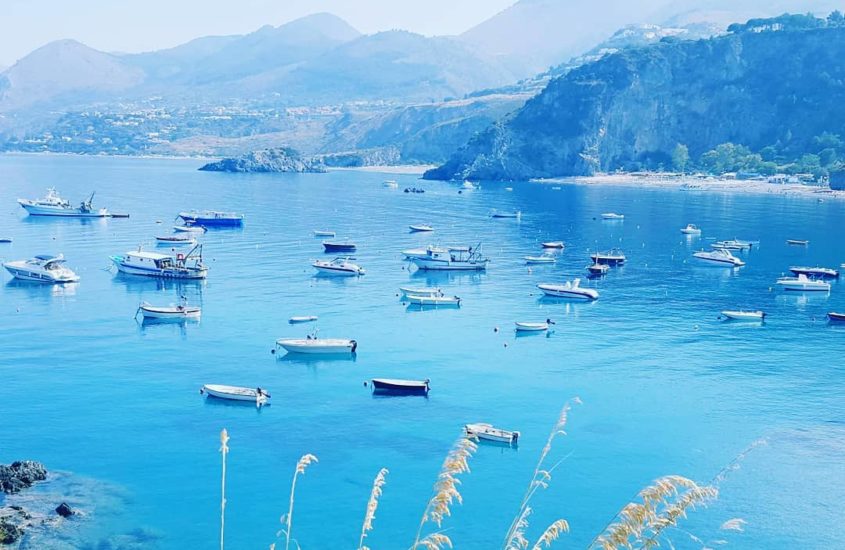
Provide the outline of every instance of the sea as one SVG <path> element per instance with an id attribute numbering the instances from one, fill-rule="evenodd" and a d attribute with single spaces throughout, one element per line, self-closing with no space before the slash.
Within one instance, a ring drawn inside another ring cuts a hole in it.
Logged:
<path id="1" fill-rule="evenodd" d="M 0 235 L 14 241 L 0 246 L 3 262 L 60 252 L 82 279 L 76 284 L 56 286 L 18 282 L 4 271 L 0 291 L 0 461 L 41 460 L 52 475 L 31 494 L 70 502 L 82 514 L 24 540 L 23 548 L 220 548 L 222 428 L 229 434 L 225 484 L 225 548 L 286 548 L 281 516 L 287 512 L 296 462 L 307 453 L 317 458 L 296 481 L 290 549 L 357 549 L 374 476 L 384 467 L 389 471 L 365 545 L 374 549 L 410 549 L 445 458 L 467 423 L 483 422 L 521 433 L 516 447 L 480 444 L 459 479 L 460 496 L 440 527 L 428 521 L 421 533 L 444 532 L 460 550 L 500 548 L 563 406 L 571 404 L 566 425 L 554 439 L 543 468 L 552 470 L 548 486 L 534 493 L 526 536 L 533 544 L 553 520 L 566 519 L 570 527 L 553 548 L 586 548 L 642 489 L 666 474 L 718 485 L 719 495 L 661 534 L 662 547 L 802 549 L 845 548 L 845 326 L 828 323 L 826 313 L 845 310 L 845 287 L 835 280 L 829 293 L 782 292 L 774 283 L 794 265 L 837 267 L 845 261 L 845 202 L 816 195 L 792 196 L 529 182 L 480 182 L 480 189 L 462 190 L 457 183 L 423 181 L 416 175 L 340 170 L 322 174 L 235 174 L 199 172 L 200 160 L 24 155 L 0 157 Z M 117 274 L 109 258 L 135 249 L 170 251 L 156 245 L 155 236 L 171 233 L 179 212 L 192 209 L 232 210 L 246 215 L 242 229 L 211 229 L 201 239 L 208 280 L 185 284 Z M 424 273 L 403 260 L 402 250 L 430 245 L 472 245 L 491 259 L 482 273 Z M 16 199 L 42 197 L 49 186 L 76 203 L 96 192 L 93 203 L 130 216 L 126 219 L 59 219 L 27 216 Z M 355 262 L 367 270 L 361 278 L 318 277 L 310 262 L 327 257 L 314 230 L 330 230 L 356 243 Z M 359 343 L 354 359 L 271 354 L 277 339 L 315 334 L 324 338 L 353 338 Z M 701 266 L 691 256 L 717 239 L 757 240 L 739 269 Z M 181 301 L 203 307 L 200 322 L 150 324 L 135 316 L 141 301 L 163 306 Z M 204 383 L 267 388 L 271 405 L 234 404 L 200 395 Z M 459 308 L 422 308 L 404 303 L 399 286 L 436 286 L 463 299 Z M 429 396 L 374 396 L 365 382 L 375 377 L 431 380 Z M 601 295 L 590 303 L 543 298 L 536 285 L 577 279 Z M 586 278 L 590 253 L 620 247 L 629 260 L 600 279 Z M 523 256 L 541 254 L 541 241 L 564 240 L 555 264 L 527 266 Z M 724 309 L 759 309 L 768 313 L 763 324 L 720 319 Z M 550 332 L 520 337 L 515 321 L 554 321 Z M 690 222 L 702 227 L 702 236 L 687 237 L 679 231 Z M 295 315 L 319 316 L 311 326 L 287 323 Z M 519 219 L 491 218 L 491 211 L 522 211 Z M 409 224 L 432 224 L 432 233 L 411 233 Z M 625 214 L 622 221 L 602 221 L 604 211 Z M 786 239 L 807 239 L 808 246 L 787 246 Z"/>

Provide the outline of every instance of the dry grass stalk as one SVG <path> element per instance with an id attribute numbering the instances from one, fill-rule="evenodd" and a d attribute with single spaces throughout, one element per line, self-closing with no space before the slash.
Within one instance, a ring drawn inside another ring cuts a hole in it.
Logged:
<path id="1" fill-rule="evenodd" d="M 469 436 L 464 435 L 459 438 L 448 454 L 443 464 L 434 487 L 434 494 L 428 503 L 421 520 L 412 549 L 423 548 L 434 550 L 444 547 L 452 547 L 449 537 L 440 533 L 434 533 L 421 539 L 423 526 L 430 520 L 440 527 L 444 518 L 450 515 L 450 508 L 453 502 L 462 503 L 462 498 L 458 490 L 460 484 L 459 475 L 470 471 L 468 461 L 477 448 L 475 441 Z"/>
<path id="2" fill-rule="evenodd" d="M 281 517 L 281 523 L 286 526 L 276 536 L 283 534 L 285 535 L 285 550 L 289 550 L 291 540 L 292 520 L 295 497 L 296 482 L 299 475 L 304 475 L 308 466 L 312 463 L 318 462 L 317 457 L 312 454 L 305 454 L 298 460 L 292 481 L 289 502 L 289 507 L 288 512 Z M 275 549 L 275 543 L 271 548 Z"/>
<path id="3" fill-rule="evenodd" d="M 568 419 L 568 415 L 573 405 L 582 403 L 579 397 L 574 397 L 565 404 L 560 413 L 557 422 L 549 434 L 536 466 L 531 480 L 520 504 L 519 510 L 508 530 L 503 547 L 507 550 L 527 548 L 529 544 L 524 535 L 527 528 L 527 519 L 531 512 L 529 502 L 537 490 L 547 488 L 550 481 L 552 471 L 560 464 L 559 462 L 550 468 L 544 467 L 544 463 L 551 450 L 554 439 L 560 435 L 566 435 L 565 428 Z"/>
<path id="4" fill-rule="evenodd" d="M 531 550 L 541 550 L 545 545 L 545 548 L 550 548 L 553 542 L 558 539 L 560 535 L 569 531 L 569 525 L 567 521 L 563 519 L 559 519 L 550 525 L 534 545 Z"/>
<path id="5" fill-rule="evenodd" d="M 377 475 L 374 481 L 367 507 L 360 537 L 358 550 L 370 550 L 364 544 L 364 540 L 368 532 L 373 529 L 373 523 L 378 505 L 378 501 L 382 493 L 382 488 L 386 481 L 386 476 L 388 472 L 387 468 L 382 468 Z"/>
<path id="6" fill-rule="evenodd" d="M 225 496 L 226 474 L 226 457 L 229 450 L 228 445 L 229 438 L 227 430 L 223 429 L 220 433 L 220 439 L 221 445 L 220 450 L 222 457 L 222 469 L 221 492 L 221 507 L 220 530 L 220 549 L 224 550 L 224 536 L 225 514 L 225 509 L 226 501 Z"/>

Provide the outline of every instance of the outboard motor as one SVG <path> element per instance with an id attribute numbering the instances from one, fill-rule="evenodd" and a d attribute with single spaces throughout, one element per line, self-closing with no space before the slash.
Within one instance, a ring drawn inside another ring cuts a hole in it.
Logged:
<path id="1" fill-rule="evenodd" d="M 354 353 L 356 352 L 358 344 L 356 340 L 351 340 L 352 345 L 351 352 Z"/>

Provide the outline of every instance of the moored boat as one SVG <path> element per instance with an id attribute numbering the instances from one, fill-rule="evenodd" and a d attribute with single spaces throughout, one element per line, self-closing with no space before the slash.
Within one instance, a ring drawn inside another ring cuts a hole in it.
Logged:
<path id="1" fill-rule="evenodd" d="M 187 224 L 207 226 L 224 226 L 235 227 L 243 225 L 244 215 L 239 213 L 209 210 L 204 211 L 190 211 L 180 212 L 178 216 L 184 220 Z"/>
<path id="2" fill-rule="evenodd" d="M 311 265 L 321 274 L 340 276 L 359 276 L 365 274 L 365 269 L 350 261 L 353 258 L 345 257 L 339 257 L 330 261 L 320 260 L 315 260 Z"/>
<path id="3" fill-rule="evenodd" d="M 694 224 L 689 224 L 685 227 L 680 229 L 681 233 L 688 235 L 699 235 L 703 232 L 699 227 Z"/>
<path id="4" fill-rule="evenodd" d="M 341 242 L 337 241 L 333 242 L 327 241 L 323 241 L 322 244 L 326 253 L 337 252 L 355 252 L 357 248 L 355 243 L 348 241 Z"/>
<path id="5" fill-rule="evenodd" d="M 517 210 L 504 212 L 502 211 L 498 211 L 494 210 L 491 214 L 491 218 L 521 218 L 521 211 Z"/>
<path id="6" fill-rule="evenodd" d="M 465 424 L 465 431 L 467 435 L 476 437 L 480 440 L 483 440 L 514 445 L 518 443 L 520 432 L 516 431 L 510 431 L 496 428 L 489 424 L 483 423 Z"/>
<path id="7" fill-rule="evenodd" d="M 177 225 L 173 227 L 174 231 L 178 232 L 189 233 L 204 233 L 208 231 L 204 226 L 198 225 Z"/>
<path id="8" fill-rule="evenodd" d="M 736 250 L 748 250 L 752 248 L 752 243 L 748 241 L 740 241 L 736 239 L 732 239 L 728 240 L 717 241 L 710 244 L 711 248 L 715 249 Z"/>
<path id="9" fill-rule="evenodd" d="M 536 286 L 547 296 L 561 298 L 596 300 L 599 296 L 598 291 L 594 289 L 581 287 L 579 277 L 572 281 L 568 281 L 563 284 L 557 284 L 541 283 Z"/>
<path id="10" fill-rule="evenodd" d="M 563 241 L 550 241 L 546 242 L 541 243 L 542 248 L 547 249 L 564 249 L 565 245 Z"/>
<path id="11" fill-rule="evenodd" d="M 387 180 L 383 182 L 383 187 L 393 189 L 398 189 L 399 185 L 395 180 Z"/>
<path id="12" fill-rule="evenodd" d="M 420 380 L 390 379 L 384 378 L 375 378 L 370 381 L 374 393 L 387 394 L 413 394 L 426 395 L 430 390 L 430 379 Z"/>
<path id="13" fill-rule="evenodd" d="M 822 267 L 793 266 L 788 269 L 795 275 L 803 274 L 810 277 L 827 278 L 839 278 L 839 271 L 835 269 Z"/>
<path id="14" fill-rule="evenodd" d="M 540 332 L 549 330 L 551 324 L 555 324 L 549 319 L 544 322 L 515 322 L 515 330 L 518 332 Z"/>
<path id="15" fill-rule="evenodd" d="M 753 321 L 763 321 L 766 315 L 763 311 L 725 310 L 724 310 L 720 312 L 725 318 L 730 320 Z"/>
<path id="16" fill-rule="evenodd" d="M 38 255 L 28 260 L 20 260 L 7 262 L 2 265 L 16 278 L 28 281 L 32 281 L 56 284 L 71 283 L 79 281 L 80 277 L 70 269 L 64 265 L 65 260 L 62 254 L 56 255 L 51 255 Z"/>
<path id="17" fill-rule="evenodd" d="M 176 233 L 172 235 L 160 236 L 155 237 L 158 244 L 171 245 L 195 245 L 197 241 L 192 233 L 181 232 L 183 233 Z"/>
<path id="18" fill-rule="evenodd" d="M 81 202 L 78 207 L 72 206 L 70 202 L 60 197 L 54 188 L 49 188 L 45 197 L 41 199 L 18 199 L 18 203 L 27 211 L 29 215 L 40 216 L 97 218 L 108 217 L 110 214 L 106 208 L 95 209 L 92 204 L 94 193 L 85 201 Z"/>
<path id="19" fill-rule="evenodd" d="M 334 339 L 318 338 L 315 336 L 309 336 L 304 339 L 288 339 L 284 338 L 276 340 L 276 350 L 280 347 L 291 353 L 327 355 L 338 354 L 352 354 L 356 353 L 358 343 L 354 340 L 348 339 Z"/>
<path id="20" fill-rule="evenodd" d="M 206 394 L 214 398 L 238 401 L 245 401 L 254 402 L 259 405 L 266 403 L 271 397 L 270 393 L 260 387 L 252 388 L 215 384 L 205 384 L 200 390 L 200 394 Z"/>
<path id="21" fill-rule="evenodd" d="M 431 232 L 435 230 L 432 226 L 425 224 L 415 224 L 409 226 L 410 232 Z"/>
<path id="22" fill-rule="evenodd" d="M 845 313 L 830 312 L 826 315 L 830 321 L 837 322 L 845 322 Z"/>
<path id="23" fill-rule="evenodd" d="M 787 239 L 786 242 L 789 245 L 805 246 L 809 244 L 809 240 L 793 239 Z"/>
<path id="24" fill-rule="evenodd" d="M 609 212 L 605 213 L 602 213 L 601 216 L 603 220 L 623 220 L 625 215 L 617 213 L 613 212 Z"/>
<path id="25" fill-rule="evenodd" d="M 475 248 L 469 247 L 463 248 L 451 247 L 447 250 L 431 247 L 427 248 L 425 256 L 412 256 L 408 258 L 421 270 L 444 271 L 478 271 L 485 270 L 489 261 L 481 252 L 482 247 L 480 243 Z"/>
<path id="26" fill-rule="evenodd" d="M 625 263 L 627 258 L 621 249 L 614 248 L 608 251 L 593 253 L 590 257 L 594 264 L 621 265 Z"/>
<path id="27" fill-rule="evenodd" d="M 526 264 L 551 264 L 556 262 L 556 258 L 553 256 L 544 254 L 539 256 L 525 256 L 524 259 Z"/>
<path id="28" fill-rule="evenodd" d="M 405 296 L 409 296 L 413 295 L 418 296 L 435 296 L 443 294 L 439 287 L 400 287 L 399 290 Z"/>
<path id="29" fill-rule="evenodd" d="M 293 324 L 299 324 L 303 323 L 314 322 L 318 320 L 318 316 L 294 316 L 289 319 L 288 323 Z"/>
<path id="30" fill-rule="evenodd" d="M 457 296 L 447 296 L 442 294 L 436 295 L 405 294 L 409 303 L 417 305 L 433 305 L 437 306 L 441 305 L 456 306 L 460 306 L 461 298 Z"/>
<path id="31" fill-rule="evenodd" d="M 812 279 L 803 274 L 800 274 L 795 277 L 781 277 L 775 283 L 785 290 L 794 291 L 817 291 L 826 292 L 831 290 L 831 284 L 823 280 L 816 279 Z"/>
<path id="32" fill-rule="evenodd" d="M 178 305 L 162 306 L 155 306 L 143 301 L 139 306 L 137 313 L 141 313 L 145 319 L 172 320 L 178 320 L 199 319 L 201 315 L 201 308 L 198 306 L 189 306 L 185 300 Z"/>
<path id="33" fill-rule="evenodd" d="M 708 264 L 726 267 L 740 267 L 745 265 L 745 262 L 734 256 L 726 249 L 715 249 L 711 251 L 702 251 L 696 252 L 692 255 L 700 261 Z"/>
<path id="34" fill-rule="evenodd" d="M 10 237 L 0 237 L 0 243 L 5 244 L 12 243 L 13 239 Z"/>
<path id="35" fill-rule="evenodd" d="M 464 180 L 462 184 L 462 189 L 470 190 L 477 189 L 477 185 L 472 182 L 468 180 Z"/>
<path id="36" fill-rule="evenodd" d="M 336 232 L 328 230 L 314 230 L 313 233 L 315 237 L 334 237 L 336 236 Z"/>
<path id="37" fill-rule="evenodd" d="M 594 275 L 595 276 L 599 275 L 603 275 L 609 272 L 610 267 L 608 264 L 600 263 L 594 263 L 586 267 L 586 268 L 590 275 Z"/>
<path id="38" fill-rule="evenodd" d="M 178 279 L 203 279 L 207 277 L 208 268 L 202 261 L 202 245 L 197 245 L 187 253 L 167 254 L 143 251 L 140 247 L 137 251 L 130 251 L 121 256 L 109 256 L 120 272 L 132 275 Z"/>

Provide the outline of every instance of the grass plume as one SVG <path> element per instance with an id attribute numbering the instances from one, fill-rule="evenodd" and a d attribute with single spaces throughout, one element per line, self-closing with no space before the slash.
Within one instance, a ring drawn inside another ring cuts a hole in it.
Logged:
<path id="1" fill-rule="evenodd" d="M 225 515 L 225 509 L 226 501 L 225 497 L 226 477 L 226 457 L 229 451 L 228 444 L 229 438 L 227 430 L 225 428 L 220 431 L 220 439 L 221 445 L 220 450 L 222 457 L 221 497 L 220 538 L 220 549 L 224 550 L 224 537 Z"/>
<path id="2" fill-rule="evenodd" d="M 375 478 L 366 510 L 365 517 L 360 536 L 358 550 L 370 550 L 364 544 L 364 540 L 368 532 L 372 530 L 379 499 L 382 493 L 382 488 L 386 482 L 386 477 L 389 472 L 386 468 L 382 468 Z"/>
<path id="3" fill-rule="evenodd" d="M 289 507 L 288 512 L 281 517 L 281 522 L 285 527 L 276 535 L 285 534 L 285 550 L 289 550 L 291 540 L 292 520 L 295 498 L 295 492 L 297 479 L 299 475 L 304 475 L 308 466 L 313 463 L 318 463 L 317 457 L 312 454 L 306 454 L 301 457 L 297 463 L 291 485 L 289 500 Z M 270 550 L 275 550 L 275 544 L 272 544 Z"/>

